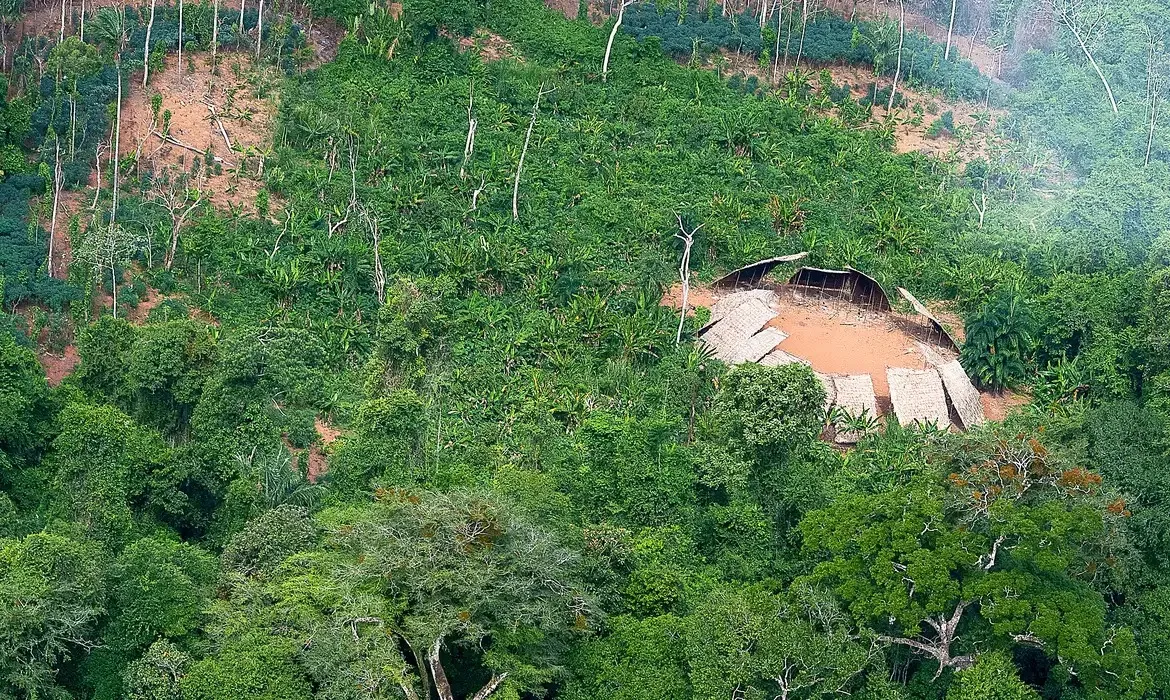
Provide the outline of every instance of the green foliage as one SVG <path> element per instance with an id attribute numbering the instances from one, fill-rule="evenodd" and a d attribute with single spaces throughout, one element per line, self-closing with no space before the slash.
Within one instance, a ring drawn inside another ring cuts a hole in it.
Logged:
<path id="1" fill-rule="evenodd" d="M 980 386 L 996 391 L 1016 386 L 1027 376 L 1034 340 L 1034 333 L 1031 313 L 1026 301 L 1010 291 L 1003 290 L 989 299 L 967 325 L 961 358 L 964 367 Z"/>
<path id="2" fill-rule="evenodd" d="M 947 691 L 946 700 L 1039 700 L 1040 696 L 1036 691 L 1021 681 L 1011 660 L 1001 652 L 991 652 L 979 656 L 974 666 L 957 674 L 955 681 Z"/>
<path id="3" fill-rule="evenodd" d="M 822 407 L 825 401 L 824 389 L 810 368 L 798 363 L 768 368 L 748 362 L 727 375 L 713 410 L 713 417 L 730 436 L 732 441 L 749 447 L 761 459 L 778 456 L 811 442 L 820 432 L 824 421 Z"/>
<path id="4" fill-rule="evenodd" d="M 55 682 L 59 664 L 82 650 L 81 646 L 104 611 L 103 561 L 99 549 L 90 543 L 48 533 L 28 535 L 23 540 L 0 540 L 0 692 L 11 697 L 55 697 L 61 693 Z"/>
<path id="5" fill-rule="evenodd" d="M 211 586 L 215 579 L 216 567 L 214 558 L 196 546 L 155 538 L 145 538 L 129 544 L 112 562 L 108 619 L 103 638 L 112 650 L 130 653 L 141 649 L 159 637 L 176 639 L 200 629 L 204 610 L 211 596 Z"/>

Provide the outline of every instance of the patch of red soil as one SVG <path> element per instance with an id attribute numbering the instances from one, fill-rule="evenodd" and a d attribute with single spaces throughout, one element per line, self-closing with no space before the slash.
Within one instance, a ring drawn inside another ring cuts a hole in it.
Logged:
<path id="1" fill-rule="evenodd" d="M 796 292 L 780 291 L 779 315 L 768 324 L 789 335 L 778 347 L 787 352 L 808 361 L 816 371 L 827 374 L 870 374 L 879 402 L 890 400 L 886 369 L 892 367 L 924 369 L 930 366 L 916 344 L 925 334 L 924 326 L 894 313 L 871 312 L 849 302 L 829 298 L 819 299 Z"/>
<path id="2" fill-rule="evenodd" d="M 342 431 L 331 425 L 319 417 L 315 418 L 315 427 L 316 431 L 320 437 L 323 444 L 327 446 L 331 444 L 335 441 L 342 435 Z"/>
<path id="3" fill-rule="evenodd" d="M 981 401 L 985 417 L 989 421 L 1001 422 L 1014 410 L 1028 404 L 1031 399 L 1028 395 L 1007 391 L 999 395 L 989 392 L 981 392 Z"/>
<path id="4" fill-rule="evenodd" d="M 342 431 L 331 425 L 318 416 L 315 420 L 315 428 L 320 438 L 321 444 L 314 443 L 308 449 L 308 478 L 310 482 L 316 483 L 320 477 L 328 471 L 328 456 L 325 449 L 334 442 L 342 435 Z"/>
<path id="5" fill-rule="evenodd" d="M 72 373 L 81 360 L 75 345 L 67 345 L 62 355 L 57 355 L 46 353 L 39 353 L 38 358 L 44 370 L 47 382 L 52 387 L 58 387 L 64 379 Z"/>
<path id="6" fill-rule="evenodd" d="M 716 300 L 715 293 L 708 287 L 701 285 L 691 285 L 688 294 L 688 316 L 693 315 L 695 307 L 710 308 Z M 682 283 L 675 283 L 663 295 L 660 301 L 660 305 L 680 310 L 682 303 Z"/>
<path id="7" fill-rule="evenodd" d="M 580 7 L 580 3 L 575 0 L 544 0 L 545 6 L 561 13 L 568 19 L 573 20 L 577 19 Z"/>
<path id="8" fill-rule="evenodd" d="M 126 316 L 127 320 L 137 325 L 141 325 L 148 320 L 150 312 L 168 299 L 174 297 L 159 294 L 153 287 L 146 285 L 146 294 L 145 298 L 139 300 L 138 304 L 133 308 L 128 310 Z"/>
<path id="9" fill-rule="evenodd" d="M 511 43 L 499 35 L 483 29 L 478 29 L 469 37 L 461 37 L 457 42 L 460 50 L 465 51 L 475 49 L 483 61 L 490 62 L 505 59 L 510 59 L 523 63 L 524 59 Z"/>
<path id="10" fill-rule="evenodd" d="M 254 211 L 256 195 L 263 186 L 263 157 L 269 148 L 276 103 L 276 91 L 268 92 L 267 87 L 278 80 L 267 68 L 254 68 L 250 54 L 232 51 L 218 52 L 218 75 L 213 73 L 209 52 L 186 52 L 181 71 L 175 53 L 166 57 L 164 69 L 153 74 L 145 91 L 135 84 L 123 100 L 120 149 L 123 156 L 139 153 L 139 169 L 160 173 L 169 169 L 175 175 L 189 172 L 191 185 L 206 193 L 208 201 L 219 207 L 235 205 L 250 213 Z M 157 93 L 162 98 L 157 121 L 152 111 L 151 97 Z M 218 160 L 210 167 L 204 162 L 208 151 Z M 164 132 L 184 145 L 169 142 L 158 135 Z M 164 129 L 165 112 L 170 112 L 169 125 Z M 197 171 L 193 166 L 197 158 L 201 163 Z M 219 119 L 212 118 L 212 108 Z"/>

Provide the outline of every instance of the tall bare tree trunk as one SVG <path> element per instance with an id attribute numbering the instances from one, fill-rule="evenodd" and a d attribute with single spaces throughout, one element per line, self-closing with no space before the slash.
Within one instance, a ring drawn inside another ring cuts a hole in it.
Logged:
<path id="1" fill-rule="evenodd" d="M 112 308 L 113 318 L 117 320 L 117 295 L 116 262 L 111 255 L 110 265 L 111 269 L 111 282 Z"/>
<path id="2" fill-rule="evenodd" d="M 679 271 L 682 287 L 682 299 L 679 324 L 676 335 L 676 345 L 681 344 L 681 336 L 684 328 L 689 298 L 689 267 L 692 247 L 694 242 L 694 236 L 702 226 L 702 224 L 688 233 L 684 226 L 680 215 L 676 215 L 680 231 L 673 236 L 684 243 L 684 251 L 680 262 Z"/>
<path id="3" fill-rule="evenodd" d="M 59 37 L 59 41 L 63 41 L 64 37 L 65 24 L 66 18 L 66 9 L 68 0 L 62 0 L 61 11 L 60 33 Z"/>
<path id="4" fill-rule="evenodd" d="M 952 39 L 957 7 L 957 0 L 951 0 L 951 6 L 950 17 L 947 36 L 946 46 L 944 54 L 944 60 L 949 60 L 949 56 L 952 44 Z"/>
<path id="5" fill-rule="evenodd" d="M 532 114 L 519 160 L 515 176 L 512 200 L 512 205 L 513 219 L 517 221 L 519 217 L 518 208 L 518 200 L 519 188 L 523 165 L 530 142 L 531 136 L 538 116 L 540 101 L 543 96 L 546 92 L 543 81 L 540 85 L 533 109 Z"/>
<path id="6" fill-rule="evenodd" d="M 218 24 L 218 12 L 219 0 L 213 0 L 213 18 L 211 54 L 211 60 L 213 71 L 216 65 L 216 61 Z"/>
<path id="7" fill-rule="evenodd" d="M 116 118 L 114 130 L 113 151 L 111 155 L 111 161 L 113 165 L 112 178 L 112 201 L 110 222 L 111 226 L 116 220 L 118 197 L 118 175 L 120 152 L 119 146 L 122 93 L 122 76 L 120 64 L 121 53 L 115 59 L 117 78 Z"/>
<path id="8" fill-rule="evenodd" d="M 629 0 L 621 0 L 617 19 L 610 32 L 607 43 L 603 61 L 602 74 L 602 81 L 606 82 L 607 78 L 608 68 L 613 43 L 624 18 L 624 10 L 632 2 Z"/>
<path id="9" fill-rule="evenodd" d="M 260 61 L 263 34 L 262 33 L 262 25 L 264 0 L 259 0 L 258 10 L 257 29 L 256 60 Z"/>
<path id="10" fill-rule="evenodd" d="M 62 184 L 61 155 L 60 140 L 55 135 L 55 158 L 54 181 L 53 210 L 52 208 L 50 235 L 48 245 L 48 276 L 53 278 L 53 262 L 55 233 L 59 204 L 59 197 Z"/>
<path id="11" fill-rule="evenodd" d="M 900 28 L 896 70 L 887 107 L 887 112 L 892 110 L 895 98 L 902 65 L 902 56 L 904 44 L 905 30 L 905 13 L 904 0 L 899 0 L 900 16 L 899 26 Z"/>
<path id="12" fill-rule="evenodd" d="M 151 0 L 150 13 L 146 33 L 144 48 L 144 64 L 143 87 L 145 89 L 147 85 L 149 70 L 150 48 L 150 41 L 153 24 L 155 16 L 155 10 L 156 0 Z"/>
<path id="13" fill-rule="evenodd" d="M 238 41 L 242 41 L 244 33 L 244 24 L 245 4 L 246 0 L 241 0 L 239 20 L 238 35 Z"/>
<path id="14" fill-rule="evenodd" d="M 780 42 L 780 36 L 782 27 L 783 13 L 782 11 L 783 7 L 782 0 L 777 0 L 775 11 L 777 18 L 777 22 L 775 42 L 773 54 L 773 63 L 772 80 L 773 84 L 778 85 L 779 54 Z"/>
<path id="15" fill-rule="evenodd" d="M 183 47 L 183 18 L 184 4 L 183 0 L 179 0 L 178 9 L 178 40 L 177 59 L 179 76 L 181 80 L 183 69 L 182 57 Z"/>
<path id="16" fill-rule="evenodd" d="M 473 155 L 478 120 L 474 118 L 473 113 L 474 81 L 471 80 L 469 90 L 469 102 L 467 110 L 468 118 L 468 130 L 465 142 L 465 150 L 462 165 L 461 163 L 460 176 L 461 180 L 466 178 L 466 169 Z"/>
<path id="17" fill-rule="evenodd" d="M 1114 113 L 1118 114 L 1118 107 L 1111 88 L 1103 72 L 1090 51 L 1084 38 L 1077 26 L 1082 20 L 1078 18 L 1076 9 L 1063 3 L 1059 4 L 1053 2 L 1053 9 L 1057 19 L 1072 33 L 1078 45 L 1098 76 L 1104 87 Z M 1096 26 L 1103 21 L 1103 16 L 1094 20 L 1092 26 Z"/>
<path id="18" fill-rule="evenodd" d="M 86 13 L 86 4 L 85 0 L 81 0 L 80 28 L 79 35 L 79 39 L 84 42 L 85 17 Z"/>
<path id="19" fill-rule="evenodd" d="M 796 66 L 799 67 L 802 55 L 807 26 L 807 0 L 802 0 L 801 21 L 801 33 L 796 60 Z"/>
<path id="20" fill-rule="evenodd" d="M 1148 166 L 1151 158 L 1152 146 L 1156 125 L 1158 104 L 1157 106 L 1158 97 L 1156 92 L 1151 96 L 1150 115 L 1150 119 L 1147 142 L 1147 146 L 1145 152 L 1144 165 Z"/>

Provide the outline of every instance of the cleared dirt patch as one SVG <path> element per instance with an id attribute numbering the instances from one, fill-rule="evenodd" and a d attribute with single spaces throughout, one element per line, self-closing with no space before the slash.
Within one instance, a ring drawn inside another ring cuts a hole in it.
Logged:
<path id="1" fill-rule="evenodd" d="M 75 345 L 67 345 L 62 355 L 51 354 L 46 352 L 38 353 L 38 358 L 44 370 L 47 382 L 50 387 L 58 387 L 65 378 L 71 374 L 80 362 L 80 357 Z"/>
<path id="2" fill-rule="evenodd" d="M 483 61 L 488 62 L 509 59 L 524 63 L 523 57 L 513 45 L 501 36 L 484 29 L 478 29 L 469 37 L 463 37 L 458 40 L 458 45 L 462 51 L 476 49 Z"/>
<path id="3" fill-rule="evenodd" d="M 688 295 L 688 316 L 693 316 L 695 307 L 709 308 L 713 305 L 717 298 L 716 294 L 708 287 L 691 285 Z M 682 283 L 676 283 L 665 292 L 660 302 L 661 305 L 677 309 L 681 308 L 682 300 Z"/>
<path id="4" fill-rule="evenodd" d="M 782 330 L 790 336 L 779 345 L 786 352 L 809 361 L 815 370 L 827 374 L 871 374 L 875 392 L 879 399 L 888 399 L 889 391 L 885 369 L 891 367 L 926 369 L 929 365 L 915 342 L 925 339 L 925 327 L 895 314 L 869 312 L 851 303 L 834 299 L 820 299 L 797 292 L 780 292 L 779 314 L 769 325 Z"/>
<path id="5" fill-rule="evenodd" d="M 220 52 L 218 75 L 213 73 L 209 53 L 185 54 L 184 65 L 180 72 L 176 55 L 167 55 L 165 70 L 154 74 L 146 90 L 133 89 L 123 102 L 122 156 L 139 153 L 141 170 L 189 174 L 191 184 L 208 193 L 208 201 L 219 207 L 237 206 L 249 213 L 254 212 L 256 195 L 263 185 L 263 156 L 268 151 L 276 105 L 275 90 L 268 94 L 268 86 L 278 83 L 279 76 L 267 74 L 266 69 L 253 70 L 250 56 L 237 52 Z M 157 118 L 150 101 L 156 93 L 162 96 Z"/>

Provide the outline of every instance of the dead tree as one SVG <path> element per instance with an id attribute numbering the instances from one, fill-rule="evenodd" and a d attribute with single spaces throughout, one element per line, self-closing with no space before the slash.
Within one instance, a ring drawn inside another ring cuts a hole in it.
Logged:
<path id="1" fill-rule="evenodd" d="M 469 95 L 469 102 L 467 110 L 468 118 L 468 130 L 465 145 L 464 155 L 460 171 L 460 179 L 466 179 L 466 168 L 473 154 L 478 121 L 473 117 L 474 80 L 470 82 Z"/>
<path id="2" fill-rule="evenodd" d="M 522 150 L 519 159 L 515 176 L 512 200 L 512 204 L 513 220 L 519 220 L 518 203 L 519 189 L 521 176 L 524 162 L 529 147 L 532 134 L 539 112 L 540 101 L 543 96 L 552 92 L 556 88 L 545 89 L 545 83 L 542 82 L 539 86 Z"/>
<path id="3" fill-rule="evenodd" d="M 776 35 L 773 56 L 772 84 L 778 84 L 778 75 L 780 56 L 780 37 L 782 28 L 783 14 L 783 5 L 782 0 L 776 0 L 775 11 L 777 18 Z"/>
<path id="4" fill-rule="evenodd" d="M 1148 166 L 1150 161 L 1157 122 L 1160 116 L 1160 101 L 1163 97 L 1170 74 L 1170 61 L 1165 53 L 1159 46 L 1160 40 L 1153 31 L 1147 31 L 1147 83 L 1146 106 L 1148 127 L 1147 134 L 1147 141 L 1144 159 L 1144 165 Z"/>
<path id="5" fill-rule="evenodd" d="M 183 68 L 182 60 L 183 48 L 183 20 L 184 4 L 183 0 L 179 0 L 178 5 L 178 25 L 177 32 L 178 38 L 177 59 L 179 75 L 181 80 Z"/>
<path id="6" fill-rule="evenodd" d="M 905 11 L 904 0 L 899 0 L 899 8 L 900 12 L 899 25 L 899 42 L 897 56 L 896 70 L 887 107 L 887 112 L 892 110 L 900 77 L 905 34 Z"/>
<path id="7" fill-rule="evenodd" d="M 933 678 L 937 680 L 945 669 L 950 668 L 957 670 L 968 668 L 974 664 L 975 659 L 974 655 L 952 656 L 950 650 L 957 638 L 957 629 L 964 611 L 972 601 L 962 601 L 957 604 L 949 618 L 940 615 L 936 618 L 927 618 L 924 622 L 934 630 L 934 639 L 923 636 L 911 638 L 901 637 L 879 636 L 879 640 L 886 643 L 897 644 L 909 647 L 922 654 L 933 658 L 940 664 Z"/>
<path id="8" fill-rule="evenodd" d="M 61 151 L 59 138 L 54 135 L 55 151 L 55 161 L 53 191 L 53 203 L 50 232 L 48 244 L 48 255 L 47 259 L 48 273 L 49 278 L 53 276 L 53 261 L 55 232 L 58 214 L 60 193 L 62 186 Z"/>
<path id="9" fill-rule="evenodd" d="M 264 0 L 259 0 L 258 8 L 257 29 L 256 61 L 259 61 L 261 56 L 262 38 L 262 24 Z"/>
<path id="10" fill-rule="evenodd" d="M 149 73 L 150 47 L 150 41 L 153 24 L 155 17 L 155 0 L 151 0 L 150 11 L 144 46 L 144 65 L 143 88 L 146 89 Z"/>
<path id="11" fill-rule="evenodd" d="M 211 43 L 211 63 L 213 71 L 214 71 L 216 64 L 216 57 L 218 38 L 217 40 L 218 30 L 218 12 L 219 0 L 213 0 L 213 19 Z"/>
<path id="12" fill-rule="evenodd" d="M 120 60 L 121 56 L 120 52 L 115 58 L 117 82 L 116 116 L 115 121 L 113 150 L 111 156 L 111 161 L 113 165 L 112 174 L 112 189 L 111 224 L 116 221 L 118 198 L 118 185 L 120 145 L 120 125 L 122 94 L 122 76 Z"/>
<path id="13" fill-rule="evenodd" d="M 386 278 L 380 254 L 380 243 L 381 239 L 380 228 L 380 222 L 377 217 L 371 215 L 367 207 L 363 207 L 361 213 L 366 222 L 369 229 L 373 245 L 374 261 L 374 283 L 376 295 L 380 306 L 385 303 L 385 296 Z"/>
<path id="14" fill-rule="evenodd" d="M 1089 49 L 1088 44 L 1105 25 L 1108 12 L 1107 6 L 1099 0 L 1050 0 L 1055 19 L 1069 30 L 1102 83 L 1114 113 L 1118 114 L 1118 105 L 1106 77 Z"/>
<path id="15" fill-rule="evenodd" d="M 951 0 L 951 6 L 946 45 L 944 53 L 944 60 L 949 60 L 949 56 L 952 44 L 952 40 L 956 14 L 957 4 L 957 0 Z"/>
<path id="16" fill-rule="evenodd" d="M 683 242 L 684 248 L 679 267 L 679 271 L 682 287 L 682 299 L 679 323 L 676 335 L 676 345 L 680 344 L 686 316 L 689 299 L 689 268 L 691 252 L 694 241 L 694 236 L 702 227 L 702 223 L 689 232 L 685 229 L 680 215 L 676 214 L 679 227 L 679 231 L 673 236 Z"/>
<path id="17" fill-rule="evenodd" d="M 608 69 L 611 53 L 613 43 L 624 18 L 624 9 L 630 5 L 633 4 L 634 0 L 622 0 L 619 7 L 619 11 L 616 22 L 611 29 L 608 39 L 604 56 L 602 70 L 602 82 L 607 82 Z"/>
<path id="18" fill-rule="evenodd" d="M 238 32 L 238 36 L 237 40 L 242 41 L 244 33 L 244 26 L 245 0 L 241 0 L 239 19 Z"/>
<path id="19" fill-rule="evenodd" d="M 205 196 L 203 192 L 187 186 L 187 179 L 185 175 L 175 177 L 168 173 L 163 177 L 155 179 L 155 185 L 151 193 L 151 199 L 165 208 L 169 214 L 172 224 L 170 243 L 164 258 L 164 270 L 171 271 L 173 264 L 181 231 L 191 213 L 203 203 Z"/>

